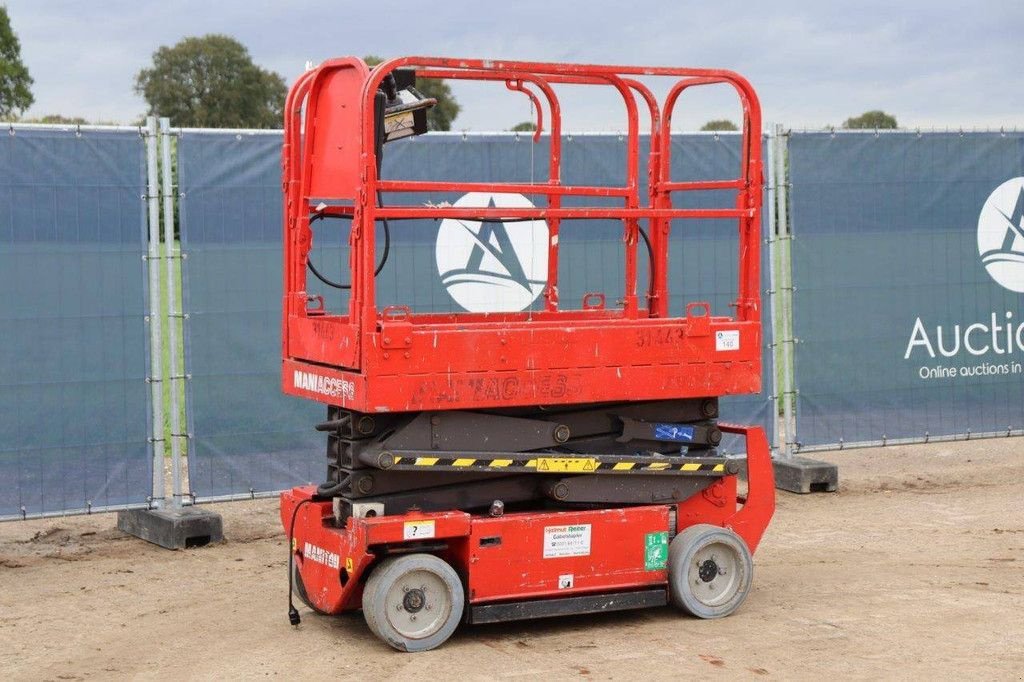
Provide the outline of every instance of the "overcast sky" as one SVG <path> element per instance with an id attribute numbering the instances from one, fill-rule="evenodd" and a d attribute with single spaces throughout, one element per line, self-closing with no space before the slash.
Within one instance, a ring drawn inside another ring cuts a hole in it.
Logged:
<path id="1" fill-rule="evenodd" d="M 148 2 L 144 0 L 6 0 L 12 24 L 21 41 L 23 58 L 35 81 L 33 115 L 58 114 L 129 123 L 145 112 L 145 104 L 133 91 L 134 75 L 150 62 L 153 51 L 187 36 L 215 33 L 231 34 L 247 46 L 257 64 L 282 74 L 290 84 L 307 62 L 345 55 L 425 55 L 649 65 L 733 68 L 748 77 L 760 93 L 766 120 L 803 128 L 840 124 L 847 117 L 877 107 L 894 114 L 905 127 L 1024 128 L 1024 1 L 996 0 L 967 3 L 944 0 L 823 0 L 624 2 L 620 0 L 477 2 L 385 2 L 218 0 Z M 465 109 L 455 122 L 455 129 L 502 130 L 530 117 L 529 104 L 502 89 L 455 84 L 455 94 Z M 621 106 L 601 97 L 575 97 L 566 91 L 566 129 L 621 129 Z M 737 108 L 723 92 L 694 97 L 673 127 L 694 127 L 711 117 L 737 117 Z"/>

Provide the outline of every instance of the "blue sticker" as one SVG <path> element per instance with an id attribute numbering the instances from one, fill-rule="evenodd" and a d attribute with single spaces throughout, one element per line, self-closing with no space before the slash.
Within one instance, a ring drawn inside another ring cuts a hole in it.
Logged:
<path id="1" fill-rule="evenodd" d="M 681 442 L 692 442 L 694 435 L 694 428 L 690 426 L 666 423 L 655 423 L 655 438 L 659 440 Z"/>

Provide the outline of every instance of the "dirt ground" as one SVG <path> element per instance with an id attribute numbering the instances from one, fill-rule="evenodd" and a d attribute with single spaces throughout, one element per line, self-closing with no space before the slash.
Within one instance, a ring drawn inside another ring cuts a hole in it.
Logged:
<path id="1" fill-rule="evenodd" d="M 373 679 L 614 678 L 889 678 L 1023 679 L 1024 662 L 1024 439 L 1005 439 L 830 453 L 827 458 L 840 464 L 841 488 L 837 494 L 780 495 L 776 517 L 758 552 L 752 593 L 739 612 L 721 621 L 699 621 L 665 609 L 462 628 L 442 649 L 422 654 L 398 654 L 372 638 L 359 614 L 329 619 L 304 610 L 301 627 L 291 628 L 286 615 L 286 548 L 273 500 L 219 504 L 228 540 L 217 546 L 172 553 L 119 533 L 113 514 L 0 524 L 0 679 L 211 679 L 272 676 Z"/>

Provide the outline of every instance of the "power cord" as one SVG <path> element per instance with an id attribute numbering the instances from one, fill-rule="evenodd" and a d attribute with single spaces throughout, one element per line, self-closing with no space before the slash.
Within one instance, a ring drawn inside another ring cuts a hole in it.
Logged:
<path id="1" fill-rule="evenodd" d="M 298 512 L 304 505 L 314 501 L 314 498 L 307 498 L 299 502 L 294 509 L 292 514 L 288 539 L 288 550 L 289 554 L 288 569 L 288 615 L 291 625 L 297 626 L 301 623 L 301 618 L 298 611 L 295 607 L 293 601 L 294 577 L 294 561 L 295 549 L 293 548 L 294 538 L 294 528 Z"/>

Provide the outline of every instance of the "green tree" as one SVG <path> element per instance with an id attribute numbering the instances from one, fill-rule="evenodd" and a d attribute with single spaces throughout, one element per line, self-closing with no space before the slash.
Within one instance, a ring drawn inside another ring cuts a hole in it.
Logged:
<path id="1" fill-rule="evenodd" d="M 510 129 L 513 132 L 532 132 L 536 130 L 536 124 L 531 121 L 525 121 L 517 124 Z"/>
<path id="2" fill-rule="evenodd" d="M 85 118 L 76 116 L 66 116 L 58 114 L 49 114 L 40 117 L 26 118 L 22 118 L 21 121 L 27 123 L 53 124 L 76 125 L 85 125 L 89 123 Z"/>
<path id="3" fill-rule="evenodd" d="M 32 105 L 34 98 L 29 88 L 34 83 L 27 68 L 21 60 L 21 52 L 20 43 L 12 28 L 6 7 L 0 5 L 0 118 L 8 118 L 15 114 L 19 114 Z"/>
<path id="4" fill-rule="evenodd" d="M 715 120 L 711 120 L 705 123 L 700 129 L 702 131 L 738 131 L 738 126 L 730 120 L 724 119 L 717 119 Z"/>
<path id="5" fill-rule="evenodd" d="M 437 131 L 448 131 L 461 109 L 454 96 L 449 85 L 443 79 L 425 79 L 417 78 L 416 89 L 428 98 L 433 98 L 437 100 L 437 104 L 427 111 L 427 120 L 428 130 Z M 362 58 L 367 65 L 372 67 L 384 61 L 381 57 L 369 55 Z"/>
<path id="6" fill-rule="evenodd" d="M 262 69 L 253 62 L 247 48 L 227 35 L 212 34 L 207 36 L 185 38 L 172 47 L 162 46 L 153 55 L 152 67 L 143 69 L 136 75 L 135 91 L 146 99 L 149 113 L 169 117 L 175 125 L 191 127 L 271 128 L 282 126 L 286 88 L 284 79 L 276 73 Z"/>
<path id="7" fill-rule="evenodd" d="M 895 117 L 881 110 L 872 110 L 864 113 L 859 116 L 848 118 L 843 124 L 843 129 L 894 129 L 899 128 Z"/>

